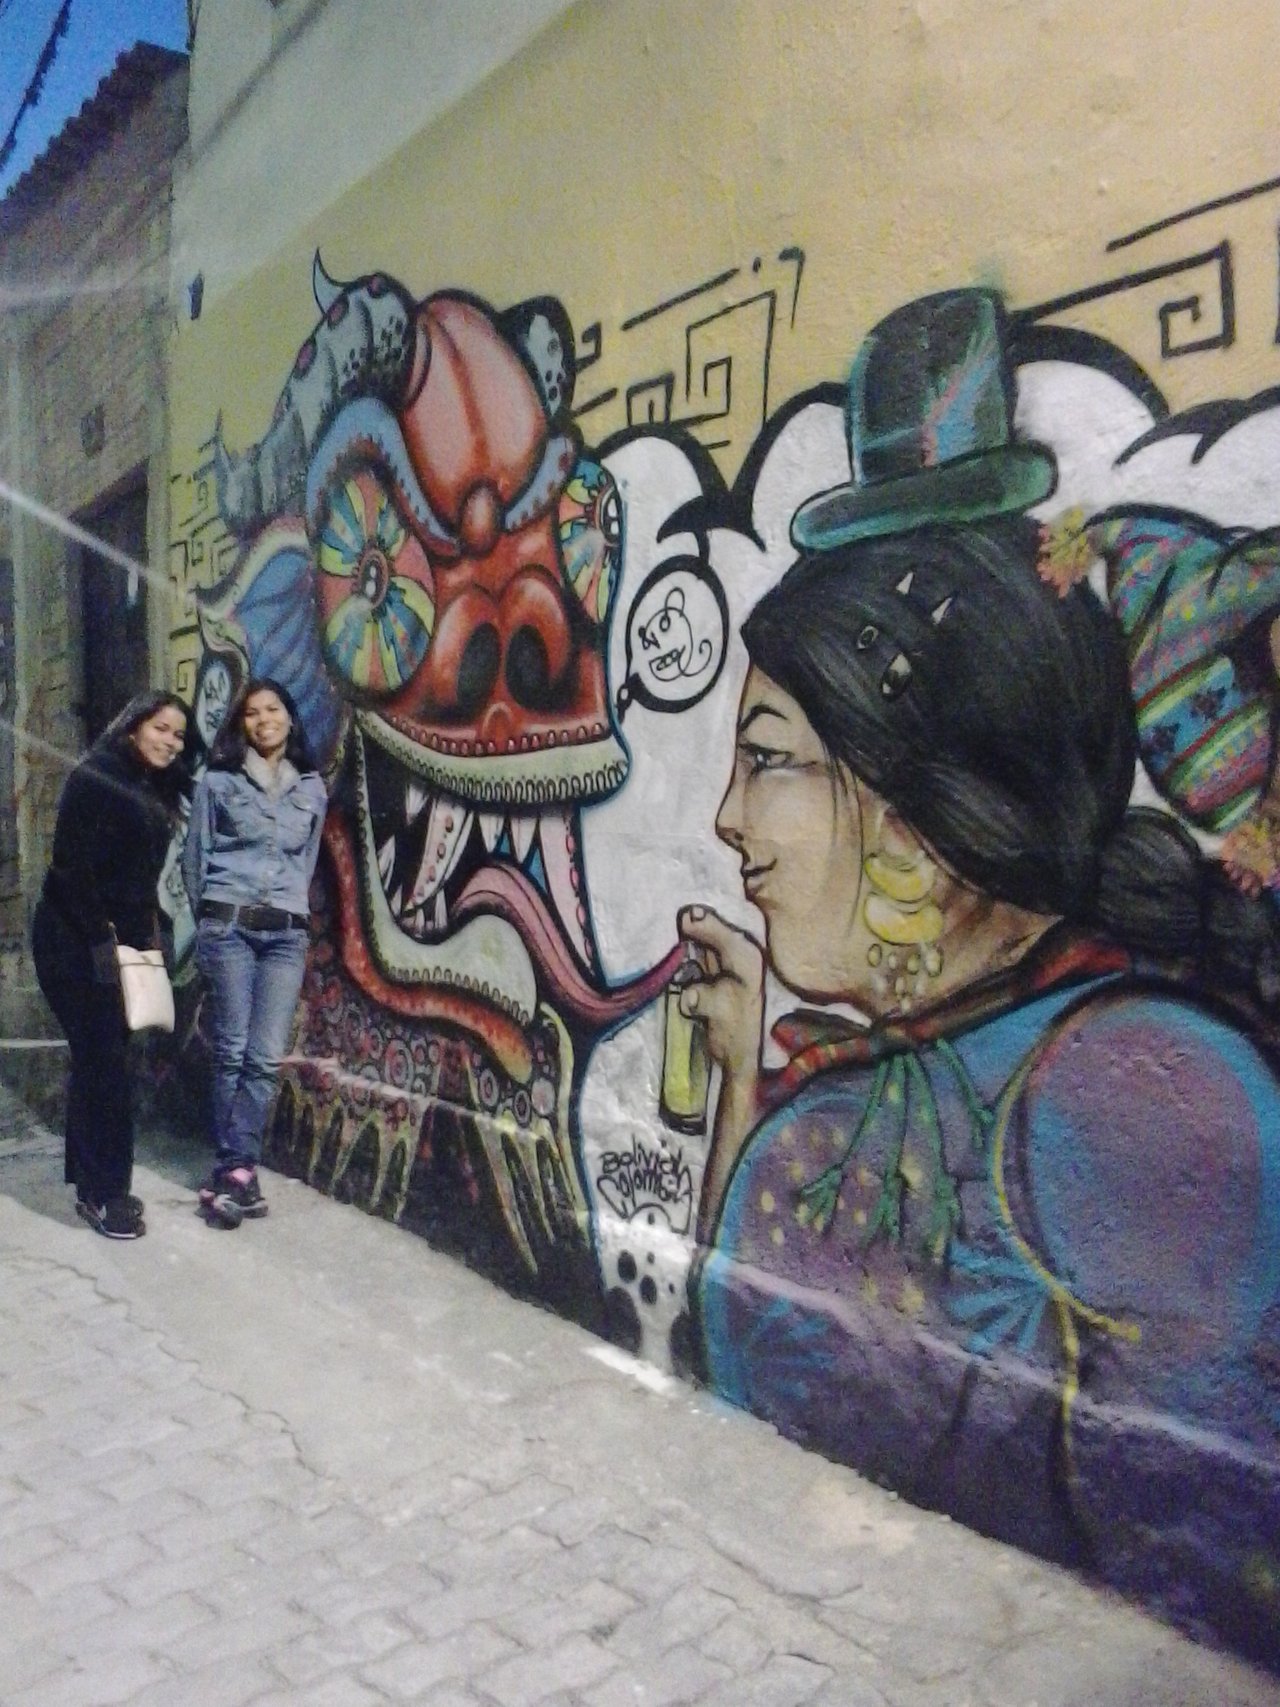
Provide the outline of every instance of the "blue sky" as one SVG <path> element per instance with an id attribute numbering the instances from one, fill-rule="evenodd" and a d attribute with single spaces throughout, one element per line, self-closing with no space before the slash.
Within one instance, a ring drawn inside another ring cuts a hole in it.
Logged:
<path id="1" fill-rule="evenodd" d="M 186 39 L 186 0 L 71 0 L 70 19 L 36 106 L 26 114 L 19 129 L 15 151 L 0 175 L 0 198 L 89 97 L 120 54 L 140 40 L 184 51 Z M 0 0 L 0 142 L 7 136 L 60 7 L 61 0 Z"/>

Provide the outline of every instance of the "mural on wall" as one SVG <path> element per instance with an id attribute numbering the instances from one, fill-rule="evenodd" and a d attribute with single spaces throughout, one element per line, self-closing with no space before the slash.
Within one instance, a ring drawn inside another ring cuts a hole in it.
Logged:
<path id="1" fill-rule="evenodd" d="M 333 886 L 335 962 L 315 956 L 303 1057 L 342 1061 L 344 1086 L 368 1059 L 387 1090 L 372 1124 L 361 1117 L 367 1085 L 349 1085 L 353 1116 L 326 1167 L 350 1189 L 358 1144 L 378 1143 L 371 1174 L 379 1193 L 393 1164 L 405 1189 L 400 1216 L 461 1188 L 482 1221 L 497 1217 L 517 1264 L 556 1290 L 543 1245 L 567 1243 L 589 1254 L 586 1206 L 567 1119 L 576 1037 L 595 1035 L 651 1001 L 671 968 L 612 983 L 601 975 L 577 823 L 581 805 L 617 790 L 628 768 L 606 682 L 604 642 L 622 555 L 622 510 L 613 476 L 585 451 L 569 414 L 574 388 L 574 338 L 561 305 L 546 297 L 500 313 L 461 293 L 436 293 L 420 303 L 383 274 L 338 286 L 316 261 L 313 283 L 323 318 L 300 352 L 266 438 L 235 456 L 215 437 L 211 462 L 221 522 L 243 545 L 225 576 L 198 596 L 203 649 L 194 695 L 197 726 L 210 732 L 247 667 L 288 682 L 341 804 L 325 831 Z M 673 693 L 685 670 L 715 679 L 705 652 L 683 668 L 659 630 L 719 591 L 697 563 L 649 579 L 650 614 L 636 624 L 635 692 Z M 442 1028 L 430 1045 L 393 1034 L 395 1020 Z M 417 1191 L 413 1170 L 447 1175 L 439 1193 Z M 329 1084 L 302 1095 L 298 1123 Z M 401 1131 L 412 1107 L 416 1139 Z"/>
<path id="2" fill-rule="evenodd" d="M 191 506 L 217 533 L 219 570 L 196 594 L 195 718 L 206 740 L 244 673 L 276 675 L 293 691 L 330 780 L 331 804 L 299 1036 L 277 1107 L 272 1159 L 327 1190 L 453 1244 L 509 1284 L 555 1301 L 649 1358 L 691 1370 L 782 1429 L 977 1524 L 1161 1595 L 1193 1574 L 1217 1620 L 1261 1647 L 1280 1592 L 1280 1107 L 1275 1072 L 1280 971 L 1280 793 L 1275 784 L 1280 638 L 1280 413 L 1271 395 L 1172 412 L 1138 361 L 1069 318 L 1085 294 L 1014 313 L 993 290 L 956 289 L 906 303 L 851 338 L 852 370 L 763 413 L 730 486 L 705 435 L 637 407 L 611 437 L 584 444 L 575 382 L 593 360 L 553 298 L 498 309 L 458 290 L 416 296 L 383 274 L 336 285 L 315 263 L 319 313 L 261 442 L 237 451 L 216 431 Z M 1211 1439 L 1216 1498 L 1160 1551 L 1137 1543 L 1204 1470 Z"/>
<path id="3" fill-rule="evenodd" d="M 789 513 L 797 557 L 748 616 L 734 759 L 716 821 L 764 929 L 695 904 L 680 920 L 706 971 L 682 996 L 723 1076 L 698 1213 L 704 1250 L 693 1276 L 699 1366 L 713 1386 L 784 1430 L 969 1520 L 1170 1595 L 1189 1570 L 1212 1583 L 1259 1642 L 1274 1608 L 1240 1590 L 1275 1582 L 1280 1420 L 1280 1110 L 1274 1064 L 1277 949 L 1274 764 L 1280 537 L 1145 498 L 1141 458 L 1186 430 L 1151 418 L 1113 378 L 1045 361 L 1024 372 L 1030 407 L 1015 426 L 1014 330 L 992 294 L 970 289 L 914 301 L 885 318 L 859 346 L 843 398 L 844 468 Z M 1178 1542 L 1133 1560 L 1134 1539 L 1204 1476 L 1198 1445 L 1162 1437 L 1170 1419 L 1226 1434 L 1245 1457 L 1214 1459 L 1216 1501 Z M 1090 493 L 1079 462 L 1062 483 L 1054 436 L 1067 447 L 1121 409 L 1133 416 L 1130 452 L 1091 485 L 1098 509 L 1059 501 Z M 769 972 L 794 992 L 772 1072 L 762 1057 Z M 1055 394 L 1075 395 L 1075 415 L 1053 431 Z M 794 420 L 765 455 L 759 489 Z"/>
<path id="4" fill-rule="evenodd" d="M 730 266 L 607 322 L 595 320 L 583 329 L 576 372 L 591 370 L 588 388 L 573 410 L 576 421 L 591 416 L 591 428 L 598 438 L 645 426 L 673 427 L 707 451 L 723 474 L 737 467 L 770 414 L 770 384 L 773 353 L 780 331 L 795 328 L 805 263 L 804 251 L 789 245 L 772 256 L 755 255 L 749 263 Z"/>

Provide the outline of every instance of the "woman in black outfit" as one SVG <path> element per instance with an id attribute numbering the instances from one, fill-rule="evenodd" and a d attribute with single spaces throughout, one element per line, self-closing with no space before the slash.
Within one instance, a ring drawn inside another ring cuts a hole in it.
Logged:
<path id="1" fill-rule="evenodd" d="M 141 949 L 160 945 L 158 882 L 188 777 L 182 760 L 188 713 L 183 701 L 170 692 L 154 691 L 133 698 L 69 775 L 59 805 L 52 860 L 34 916 L 32 946 L 40 987 L 66 1033 L 71 1055 L 66 1114 L 66 1181 L 76 1187 L 76 1212 L 98 1232 L 115 1239 L 136 1239 L 145 1232 L 142 1203 L 130 1194 L 134 1141 L 126 1026 L 115 954 L 115 942 Z"/>

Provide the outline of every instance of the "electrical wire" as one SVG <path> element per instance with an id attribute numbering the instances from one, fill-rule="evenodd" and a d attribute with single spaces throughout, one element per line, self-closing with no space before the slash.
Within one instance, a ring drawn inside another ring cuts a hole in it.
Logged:
<path id="1" fill-rule="evenodd" d="M 61 38 L 65 35 L 73 0 L 62 0 L 59 10 L 8 132 L 0 148 L 0 171 L 3 171 L 14 151 L 18 132 L 24 118 L 39 100 L 45 78 L 55 59 Z"/>

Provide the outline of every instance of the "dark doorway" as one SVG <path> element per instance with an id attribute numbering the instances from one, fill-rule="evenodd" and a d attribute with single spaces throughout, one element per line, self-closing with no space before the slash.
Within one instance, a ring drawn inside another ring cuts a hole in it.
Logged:
<path id="1" fill-rule="evenodd" d="M 11 559 L 0 557 L 0 898 L 19 893 L 16 784 L 15 779 L 15 719 L 17 712 L 17 689 L 15 635 L 15 596 L 13 563 Z"/>
<path id="2" fill-rule="evenodd" d="M 146 581 L 89 548 L 81 548 L 80 572 L 83 633 L 83 705 L 87 741 L 92 742 L 126 701 L 149 686 Z M 82 527 L 137 562 L 146 563 L 147 488 L 143 482 L 114 497 L 107 505 L 77 519 Z"/>

